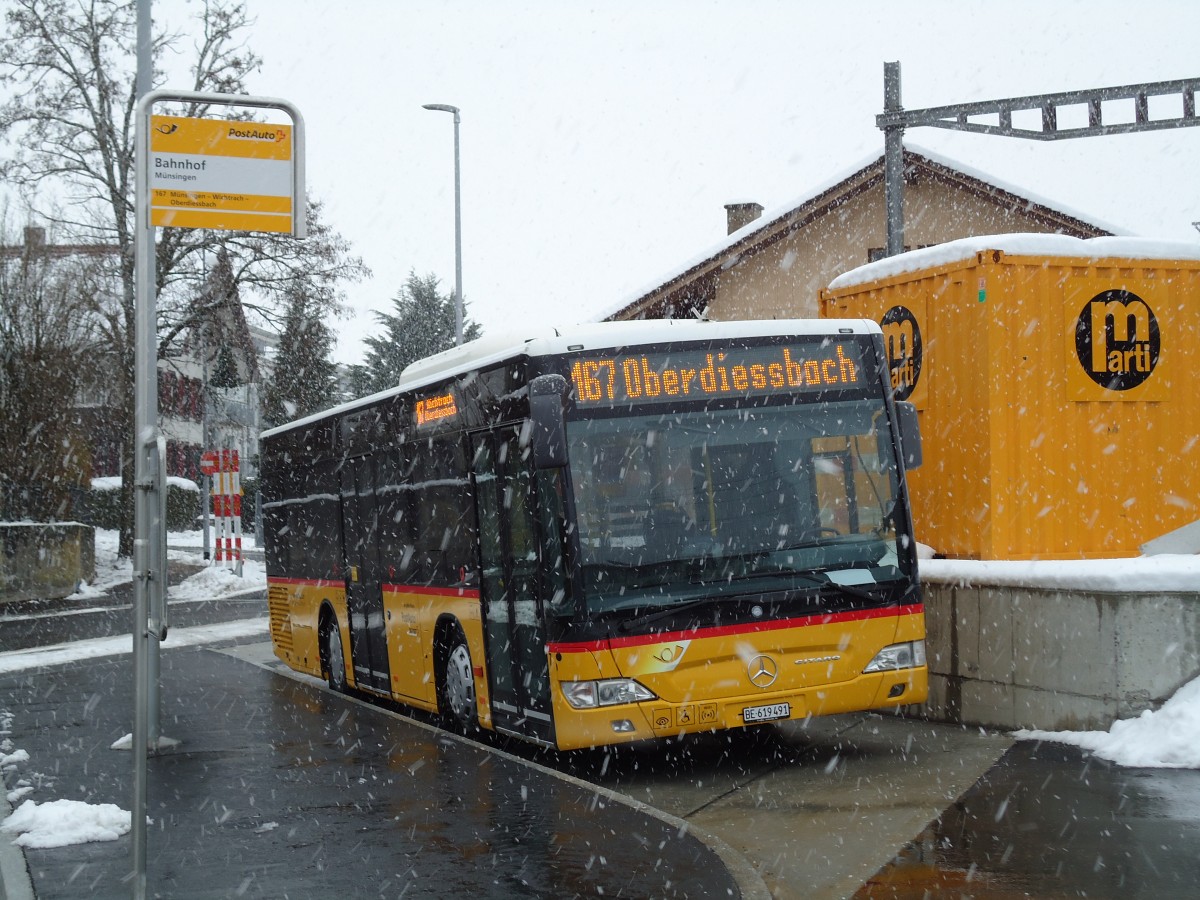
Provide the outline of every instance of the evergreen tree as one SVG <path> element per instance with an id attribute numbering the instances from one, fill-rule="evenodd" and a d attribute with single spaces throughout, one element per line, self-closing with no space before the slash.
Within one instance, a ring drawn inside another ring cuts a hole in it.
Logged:
<path id="1" fill-rule="evenodd" d="M 432 274 L 420 278 L 411 270 L 407 281 L 393 301 L 394 313 L 375 312 L 381 333 L 366 338 L 364 342 L 368 348 L 364 363 L 350 367 L 351 384 L 355 393 L 361 396 L 396 385 L 404 368 L 413 362 L 455 346 L 455 297 L 439 293 L 439 279 Z M 468 320 L 464 308 L 463 339 L 467 341 L 477 338 L 481 332 L 479 325 Z"/>
<path id="2" fill-rule="evenodd" d="M 303 417 L 331 406 L 337 401 L 337 367 L 329 358 L 334 342 L 332 331 L 322 318 L 320 306 L 303 289 L 292 292 L 289 297 L 284 326 L 272 373 L 267 380 L 263 396 L 264 418 L 269 425 L 277 425 Z"/>
<path id="3" fill-rule="evenodd" d="M 231 349 L 225 344 L 216 349 L 214 366 L 208 380 L 208 385 L 213 388 L 224 389 L 230 389 L 238 387 L 241 383 L 236 362 Z"/>

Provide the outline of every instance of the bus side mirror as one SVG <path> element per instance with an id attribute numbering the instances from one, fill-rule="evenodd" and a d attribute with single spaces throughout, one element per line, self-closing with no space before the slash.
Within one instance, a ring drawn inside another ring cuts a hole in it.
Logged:
<path id="1" fill-rule="evenodd" d="M 923 464 L 922 443 L 916 406 L 910 402 L 899 401 L 895 403 L 900 436 L 900 443 L 903 465 L 906 470 L 916 469 Z"/>
<path id="2" fill-rule="evenodd" d="M 567 464 L 567 453 L 563 407 L 568 388 L 566 380 L 562 375 L 546 374 L 533 378 L 529 388 L 532 429 L 532 443 L 534 464 L 537 469 L 561 468 Z"/>

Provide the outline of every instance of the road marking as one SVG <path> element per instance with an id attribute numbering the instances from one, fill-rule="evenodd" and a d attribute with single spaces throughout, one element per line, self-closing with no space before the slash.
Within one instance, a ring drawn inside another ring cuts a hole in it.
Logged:
<path id="1" fill-rule="evenodd" d="M 76 641 L 0 653 L 0 674 L 63 664 L 75 661 L 122 655 L 132 653 L 133 641 L 131 633 L 103 638 Z M 268 634 L 269 620 L 266 616 L 217 624 L 171 629 L 161 647 L 166 650 L 230 639 Z"/>
<path id="2" fill-rule="evenodd" d="M 36 613 L 9 615 L 0 615 L 0 625 L 53 618 L 60 619 L 69 616 L 93 614 L 107 612 L 129 612 L 132 608 L 131 602 L 111 605 Z M 262 586 L 218 597 L 192 598 L 174 600 L 168 599 L 168 607 L 181 606 L 191 604 L 196 605 L 230 601 L 238 603 L 266 603 L 266 597 Z"/>

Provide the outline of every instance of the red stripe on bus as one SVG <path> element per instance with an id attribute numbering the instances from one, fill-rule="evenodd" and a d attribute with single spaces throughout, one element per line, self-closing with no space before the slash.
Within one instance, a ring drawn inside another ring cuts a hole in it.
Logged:
<path id="1" fill-rule="evenodd" d="M 384 583 L 381 588 L 386 591 L 408 593 L 421 595 L 447 597 L 464 597 L 472 599 L 479 599 L 480 593 L 478 589 L 471 589 L 451 587 L 447 588 Z"/>
<path id="2" fill-rule="evenodd" d="M 685 631 L 659 633 L 572 643 L 555 643 L 549 645 L 549 652 L 594 652 L 608 649 L 655 644 L 686 639 L 695 639 L 778 630 L 789 628 L 806 627 L 869 619 L 923 614 L 923 604 L 914 604 L 901 607 L 852 611 L 847 612 L 815 615 L 760 623 L 744 623 L 737 625 L 697 628 Z"/>

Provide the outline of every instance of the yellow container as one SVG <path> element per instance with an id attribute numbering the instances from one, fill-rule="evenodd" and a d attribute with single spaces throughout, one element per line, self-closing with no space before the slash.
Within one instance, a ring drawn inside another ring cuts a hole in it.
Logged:
<path id="1" fill-rule="evenodd" d="M 1200 245 L 1127 238 L 1078 239 L 1052 235 L 1001 235 L 966 239 L 905 254 L 845 273 L 820 294 L 822 317 L 868 317 L 882 323 L 895 395 L 918 406 L 924 447 L 924 466 L 908 474 L 917 538 L 947 556 L 982 559 L 1081 559 L 1138 555 L 1140 544 L 1200 518 Z"/>

